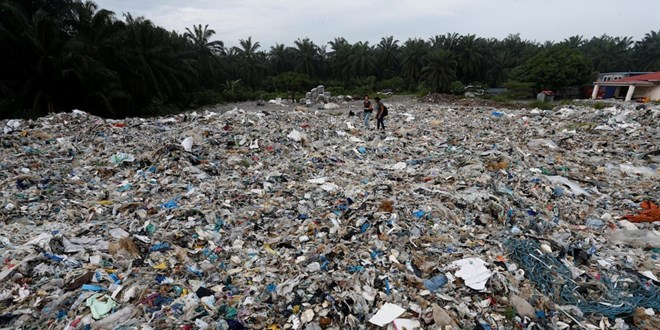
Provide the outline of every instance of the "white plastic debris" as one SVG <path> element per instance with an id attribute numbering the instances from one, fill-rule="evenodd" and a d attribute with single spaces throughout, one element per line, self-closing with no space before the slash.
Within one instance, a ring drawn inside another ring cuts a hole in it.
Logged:
<path id="1" fill-rule="evenodd" d="M 340 106 L 338 104 L 334 103 L 325 103 L 323 107 L 324 110 L 335 110 L 340 108 Z"/>
<path id="2" fill-rule="evenodd" d="M 578 184 L 564 177 L 560 176 L 546 176 L 546 177 L 551 183 L 556 184 L 560 184 L 565 186 L 569 188 L 571 193 L 577 196 L 584 195 L 588 197 L 592 195 L 591 194 L 585 190 Z"/>
<path id="3" fill-rule="evenodd" d="M 192 151 L 192 149 L 194 141 L 193 137 L 186 137 L 181 143 L 185 151 L 190 152 Z"/>
<path id="4" fill-rule="evenodd" d="M 404 319 L 396 318 L 388 327 L 388 329 L 397 330 L 417 330 L 421 328 L 421 323 L 419 320 L 409 319 Z"/>
<path id="5" fill-rule="evenodd" d="M 547 139 L 534 139 L 529 141 L 527 145 L 530 147 L 534 147 L 543 146 L 552 149 L 557 149 L 559 148 L 555 142 L 551 140 Z"/>
<path id="6" fill-rule="evenodd" d="M 303 140 L 304 136 L 303 134 L 295 129 L 294 129 L 286 136 L 290 139 L 296 142 L 299 142 Z"/>
<path id="7" fill-rule="evenodd" d="M 656 177 L 660 178 L 660 166 L 655 170 L 651 168 L 642 166 L 635 166 L 627 164 L 620 164 L 620 171 L 627 174 L 632 175 L 638 175 L 645 176 L 653 178 Z"/>
<path id="8" fill-rule="evenodd" d="M 380 327 L 382 327 L 392 322 L 405 312 L 405 309 L 395 304 L 389 303 L 385 303 L 378 311 L 378 312 L 369 319 L 369 323 L 375 324 Z"/>
<path id="9" fill-rule="evenodd" d="M 449 267 L 451 269 L 458 268 L 454 275 L 464 280 L 465 285 L 475 290 L 484 290 L 488 279 L 492 276 L 492 272 L 486 267 L 487 263 L 481 258 L 466 258 L 452 262 Z"/>
<path id="10" fill-rule="evenodd" d="M 11 120 L 7 121 L 3 129 L 4 134 L 8 134 L 14 131 L 18 130 L 21 124 L 21 122 L 22 121 L 13 119 L 14 120 Z"/>

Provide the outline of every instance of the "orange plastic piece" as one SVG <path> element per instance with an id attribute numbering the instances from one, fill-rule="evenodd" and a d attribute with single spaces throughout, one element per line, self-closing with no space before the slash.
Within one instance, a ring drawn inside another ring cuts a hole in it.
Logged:
<path id="1" fill-rule="evenodd" d="M 637 215 L 626 215 L 622 217 L 632 222 L 651 222 L 660 221 L 660 207 L 652 202 L 650 201 L 645 201 L 640 203 L 640 207 L 644 210 L 639 211 Z"/>

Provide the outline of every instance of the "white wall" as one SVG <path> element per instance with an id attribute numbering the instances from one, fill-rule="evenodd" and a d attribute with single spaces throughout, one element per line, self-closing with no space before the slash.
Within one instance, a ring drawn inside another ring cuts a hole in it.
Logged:
<path id="1" fill-rule="evenodd" d="M 657 85 L 652 87 L 642 86 L 637 86 L 634 93 L 633 98 L 644 97 L 649 97 L 650 99 L 651 100 L 656 101 L 660 100 L 660 85 Z"/>

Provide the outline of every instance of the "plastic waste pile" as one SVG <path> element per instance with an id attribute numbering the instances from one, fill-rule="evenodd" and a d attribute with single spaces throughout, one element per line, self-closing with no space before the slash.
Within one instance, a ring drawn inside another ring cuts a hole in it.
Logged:
<path id="1" fill-rule="evenodd" d="M 433 93 L 428 94 L 421 99 L 425 102 L 443 104 L 456 108 L 467 107 L 493 107 L 503 109 L 518 109 L 525 105 L 521 104 L 516 104 L 519 102 L 502 102 L 490 99 L 480 98 L 474 97 L 474 92 L 466 92 L 465 95 L 470 97 L 465 97 L 457 95 Z"/>
<path id="2" fill-rule="evenodd" d="M 332 110 L 339 108 L 336 103 L 344 103 L 348 102 L 353 101 L 353 97 L 349 95 L 340 95 L 334 96 L 330 91 L 325 91 L 325 87 L 322 85 L 320 85 L 315 88 L 311 89 L 311 91 L 306 93 L 305 97 L 300 100 L 300 103 L 305 105 L 310 106 L 317 104 L 320 105 L 319 109 Z M 329 104 L 332 107 L 328 107 Z"/>
<path id="3" fill-rule="evenodd" d="M 583 105 L 550 110 L 453 106 L 424 102 L 403 101 L 391 104 L 385 132 L 364 129 L 361 117 L 318 111 L 297 111 L 286 107 L 196 112 L 157 118 L 102 119 L 78 110 L 35 119 L 0 121 L 0 184 L 0 328 L 107 329 L 544 329 L 654 329 L 660 324 L 658 286 L 660 239 L 656 219 L 660 193 L 660 106 L 638 110 L 631 104 L 597 110 Z"/>

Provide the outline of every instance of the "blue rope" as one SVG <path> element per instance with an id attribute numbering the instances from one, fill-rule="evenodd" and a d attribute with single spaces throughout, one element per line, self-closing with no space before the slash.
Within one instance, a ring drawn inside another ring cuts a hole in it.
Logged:
<path id="1" fill-rule="evenodd" d="M 510 259 L 518 264 L 526 272 L 526 276 L 546 295 L 550 297 L 557 303 L 563 305 L 576 305 L 584 314 L 597 314 L 606 316 L 611 319 L 626 315 L 631 315 L 636 307 L 651 308 L 655 310 L 660 310 L 660 292 L 657 286 L 649 282 L 644 282 L 636 277 L 632 277 L 622 274 L 618 274 L 620 279 L 632 280 L 622 287 L 622 281 L 616 286 L 607 275 L 602 275 L 600 282 L 604 285 L 607 290 L 597 301 L 591 301 L 583 297 L 577 292 L 580 287 L 572 278 L 570 269 L 554 256 L 540 252 L 540 243 L 534 240 L 524 239 L 526 240 L 509 240 L 504 243 L 510 254 Z"/>

